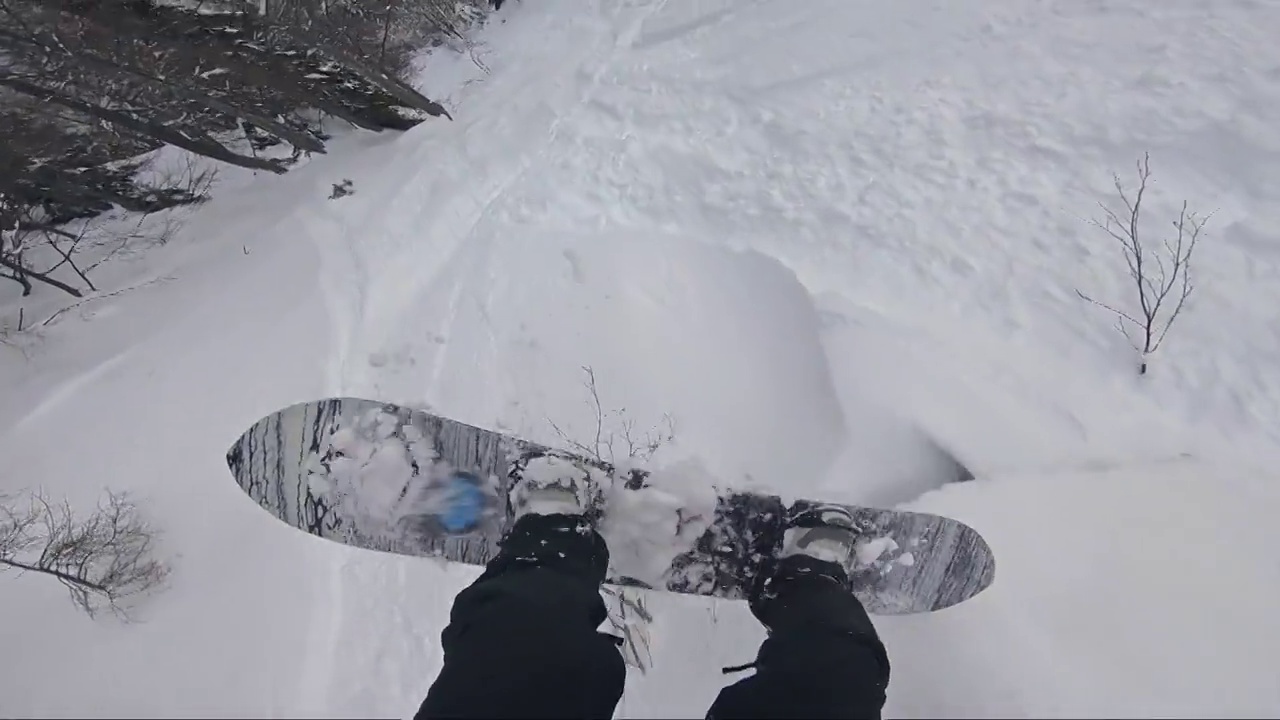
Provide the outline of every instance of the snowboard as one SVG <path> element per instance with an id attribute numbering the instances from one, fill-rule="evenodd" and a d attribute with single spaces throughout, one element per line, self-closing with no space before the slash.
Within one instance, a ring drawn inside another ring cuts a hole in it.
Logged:
<path id="1" fill-rule="evenodd" d="M 611 463 L 578 445 L 572 453 L 459 422 L 422 410 L 358 398 L 334 398 L 293 405 L 263 418 L 247 430 L 227 451 L 227 463 L 241 489 L 259 506 L 289 525 L 322 538 L 361 548 L 482 566 L 497 554 L 501 538 L 512 522 L 510 495 L 520 478 L 575 477 L 588 513 L 610 548 L 610 584 L 730 599 L 745 599 L 780 545 L 786 521 L 793 514 L 825 503 L 741 490 L 722 485 L 692 460 L 650 471 L 625 460 Z M 992 584 L 996 561 L 980 533 L 955 519 L 923 513 L 845 505 L 860 532 L 849 587 L 871 614 L 890 615 L 936 611 L 964 602 Z"/>

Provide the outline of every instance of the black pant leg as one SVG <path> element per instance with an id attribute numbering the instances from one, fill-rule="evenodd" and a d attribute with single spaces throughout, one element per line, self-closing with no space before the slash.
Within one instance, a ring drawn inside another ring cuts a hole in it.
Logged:
<path id="1" fill-rule="evenodd" d="M 449 625 L 443 632 L 444 665 L 415 718 L 611 718 L 625 685 L 625 666 L 614 637 L 595 631 L 608 615 L 599 591 L 607 556 L 599 563 L 603 542 L 593 533 L 559 531 L 554 523 L 565 521 L 563 516 L 533 516 L 523 519 L 481 578 L 459 594 L 454 603 Z"/>
<path id="2" fill-rule="evenodd" d="M 752 608 L 771 632 L 760 648 L 755 664 L 755 674 L 723 689 L 708 713 L 707 719 L 761 718 L 880 718 L 889 677 L 889 662 L 884 648 L 862 604 L 840 584 L 826 577 L 807 576 L 782 580 L 775 594 L 766 604 Z"/>

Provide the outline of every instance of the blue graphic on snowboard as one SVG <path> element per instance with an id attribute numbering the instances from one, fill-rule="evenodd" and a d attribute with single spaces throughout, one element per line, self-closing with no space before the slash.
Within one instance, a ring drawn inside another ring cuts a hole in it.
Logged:
<path id="1" fill-rule="evenodd" d="M 447 485 L 442 494 L 444 503 L 448 505 L 435 515 L 444 530 L 450 534 L 461 534 L 473 531 L 479 526 L 487 506 L 486 497 L 481 481 L 476 475 L 463 471 L 454 471 L 446 481 Z"/>

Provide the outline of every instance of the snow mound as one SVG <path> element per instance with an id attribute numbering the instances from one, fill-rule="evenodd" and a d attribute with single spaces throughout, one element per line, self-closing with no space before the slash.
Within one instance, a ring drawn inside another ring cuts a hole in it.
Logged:
<path id="1" fill-rule="evenodd" d="M 497 424 L 538 443 L 564 444 L 551 423 L 573 441 L 588 442 L 595 438 L 597 417 L 584 368 L 591 370 L 607 433 L 615 435 L 614 452 L 625 456 L 622 422 L 634 423 L 637 437 L 671 417 L 674 439 L 657 459 L 696 455 L 726 485 L 784 488 L 796 477 L 818 477 L 827 470 L 845 437 L 843 413 L 835 395 L 812 301 L 791 272 L 766 255 L 717 247 L 671 233 L 615 229 L 598 232 L 527 231 L 480 236 L 441 278 L 402 290 L 400 328 L 366 349 L 373 356 L 417 359 L 398 364 L 380 361 L 366 372 L 376 386 L 370 396 L 427 401 L 436 412 L 479 425 Z"/>

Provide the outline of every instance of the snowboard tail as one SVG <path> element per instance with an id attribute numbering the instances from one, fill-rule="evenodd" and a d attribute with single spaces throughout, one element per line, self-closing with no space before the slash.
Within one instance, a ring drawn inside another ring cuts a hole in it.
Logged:
<path id="1" fill-rule="evenodd" d="M 227 462 L 241 489 L 260 506 L 287 524 L 316 536 L 360 548 L 481 565 L 496 556 L 502 536 L 513 522 L 509 492 L 528 473 L 576 473 L 596 491 L 586 509 L 611 548 L 610 584 L 744 600 L 780 545 L 788 517 L 818 503 L 719 487 L 698 472 L 623 470 L 600 461 L 465 424 L 424 411 L 356 398 L 333 398 L 290 406 L 256 422 L 227 452 Z M 944 609 L 971 598 L 993 583 L 995 562 L 990 549 L 978 532 L 956 520 L 931 514 L 846 505 L 859 529 L 858 561 L 848 584 L 871 614 L 906 614 Z"/>

